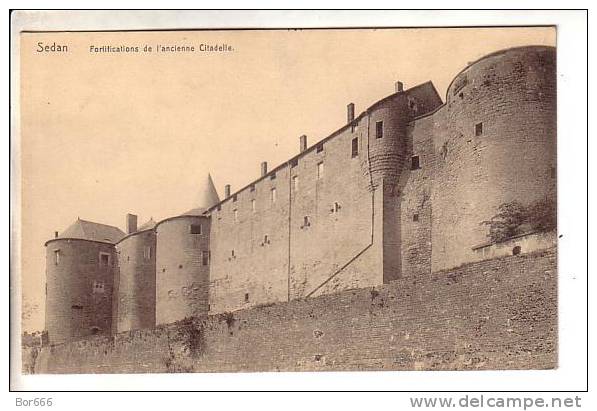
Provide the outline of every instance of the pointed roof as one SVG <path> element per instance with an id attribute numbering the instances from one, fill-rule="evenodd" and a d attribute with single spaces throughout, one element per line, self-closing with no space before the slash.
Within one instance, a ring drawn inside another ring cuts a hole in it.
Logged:
<path id="1" fill-rule="evenodd" d="M 198 205 L 198 208 L 202 208 L 207 209 L 211 207 L 220 202 L 218 194 L 210 174 L 208 174 L 205 182 L 201 188 L 197 205 Z"/>
<path id="2" fill-rule="evenodd" d="M 113 226 L 93 222 L 79 219 L 77 219 L 74 223 L 61 233 L 57 238 L 71 238 L 105 242 L 115 243 L 125 236 L 124 232 L 118 228 Z"/>
<path id="3" fill-rule="evenodd" d="M 137 231 L 141 231 L 154 228 L 156 224 L 156 223 L 153 219 L 153 217 L 151 217 L 150 220 L 149 220 L 140 226 Z"/>

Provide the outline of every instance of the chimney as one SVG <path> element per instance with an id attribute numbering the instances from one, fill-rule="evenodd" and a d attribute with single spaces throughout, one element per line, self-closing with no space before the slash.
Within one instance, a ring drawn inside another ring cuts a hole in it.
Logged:
<path id="1" fill-rule="evenodd" d="M 355 113 L 355 108 L 354 103 L 349 103 L 347 106 L 347 123 L 351 123 L 354 119 Z"/>
<path id="2" fill-rule="evenodd" d="M 59 231 L 55 231 L 54 234 L 54 238 L 58 238 L 59 233 L 57 232 Z"/>
<path id="3" fill-rule="evenodd" d="M 404 86 L 402 82 L 398 81 L 395 84 L 395 92 L 403 92 L 404 90 Z"/>
<path id="4" fill-rule="evenodd" d="M 230 197 L 230 193 L 231 187 L 228 183 L 226 186 L 225 184 L 225 198 L 229 198 Z"/>
<path id="5" fill-rule="evenodd" d="M 137 231 L 137 215 L 135 215 L 128 213 L 126 216 L 126 222 L 127 234 L 129 234 L 133 233 Z"/>
<path id="6" fill-rule="evenodd" d="M 307 148 L 307 136 L 305 135 L 301 135 L 300 138 L 300 152 L 304 152 Z"/>
<path id="7" fill-rule="evenodd" d="M 262 177 L 266 175 L 267 173 L 267 162 L 265 161 L 261 163 L 261 175 Z"/>

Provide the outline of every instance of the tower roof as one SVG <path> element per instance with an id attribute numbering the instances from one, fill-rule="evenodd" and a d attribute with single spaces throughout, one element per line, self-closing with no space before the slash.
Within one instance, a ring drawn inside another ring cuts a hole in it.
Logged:
<path id="1" fill-rule="evenodd" d="M 199 199 L 197 204 L 198 208 L 208 209 L 209 208 L 220 202 L 220 200 L 211 176 L 209 173 L 205 182 L 200 189 Z"/>
<path id="2" fill-rule="evenodd" d="M 154 228 L 156 224 L 156 223 L 153 219 L 153 217 L 151 217 L 148 221 L 141 225 L 138 229 L 138 231 L 141 231 Z"/>
<path id="3" fill-rule="evenodd" d="M 71 238 L 105 242 L 115 243 L 125 236 L 124 232 L 118 228 L 113 226 L 93 222 L 79 219 L 76 220 L 76 221 L 60 234 L 57 238 Z"/>

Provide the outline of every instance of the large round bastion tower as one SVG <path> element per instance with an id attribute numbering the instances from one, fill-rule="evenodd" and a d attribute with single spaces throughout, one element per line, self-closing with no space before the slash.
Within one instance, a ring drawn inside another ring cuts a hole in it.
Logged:
<path id="1" fill-rule="evenodd" d="M 432 228 L 432 272 L 477 259 L 472 248 L 487 241 L 487 226 L 480 224 L 495 215 L 500 204 L 517 201 L 524 205 L 545 197 L 555 200 L 556 178 L 556 52 L 554 47 L 530 46 L 504 50 L 485 56 L 469 65 L 455 77 L 448 88 L 445 105 L 433 115 L 438 126 L 434 135 L 436 162 L 432 198 L 433 211 Z"/>

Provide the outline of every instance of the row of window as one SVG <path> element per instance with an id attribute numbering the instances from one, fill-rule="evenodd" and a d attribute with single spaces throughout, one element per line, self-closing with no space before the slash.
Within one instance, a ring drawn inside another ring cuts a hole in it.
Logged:
<path id="1" fill-rule="evenodd" d="M 111 265 L 111 257 L 110 253 L 103 252 L 99 252 L 99 257 L 98 262 L 100 267 L 107 267 Z M 61 250 L 59 249 L 55 249 L 54 252 L 54 262 L 55 266 L 60 264 L 61 254 Z"/>

